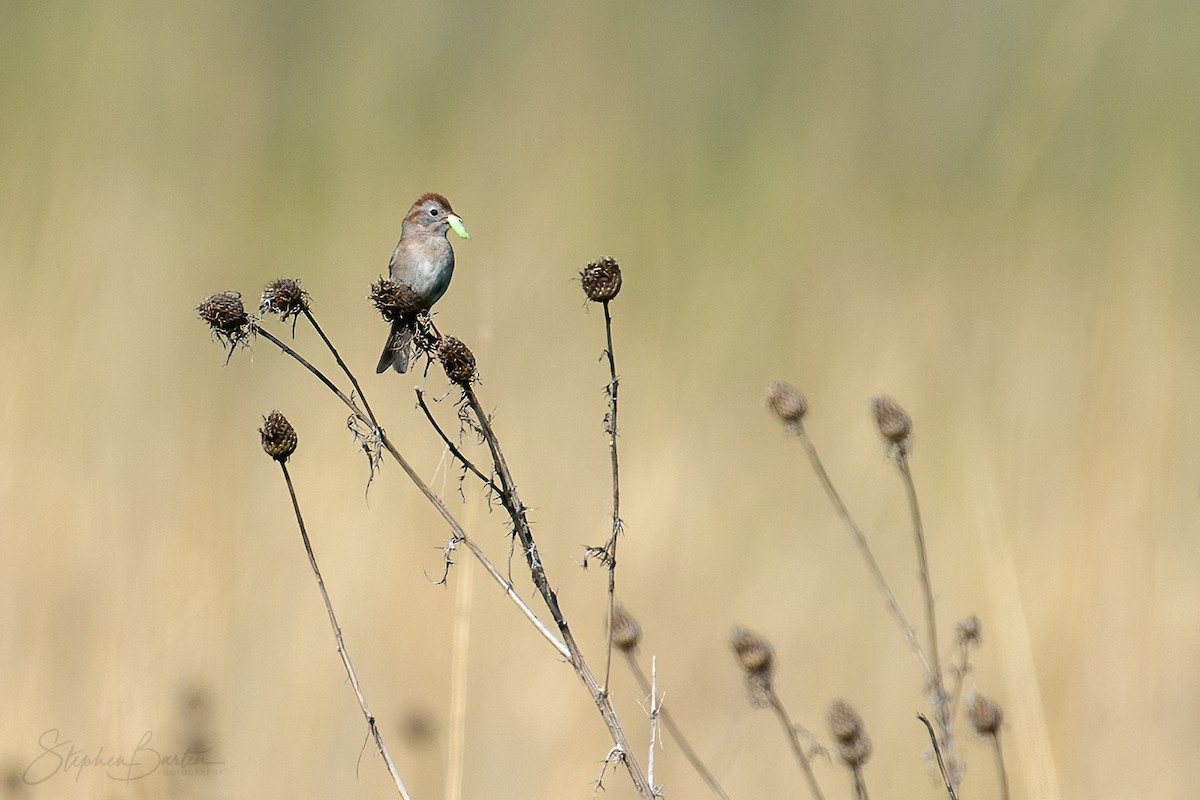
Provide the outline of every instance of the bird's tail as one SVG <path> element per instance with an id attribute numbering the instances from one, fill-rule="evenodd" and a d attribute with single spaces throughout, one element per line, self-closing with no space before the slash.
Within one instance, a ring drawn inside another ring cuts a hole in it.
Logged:
<path id="1" fill-rule="evenodd" d="M 411 320 L 399 319 L 392 323 L 392 327 L 383 349 L 376 371 L 381 374 L 390 367 L 399 373 L 406 373 L 408 366 L 412 340 L 414 333 L 413 325 Z"/>

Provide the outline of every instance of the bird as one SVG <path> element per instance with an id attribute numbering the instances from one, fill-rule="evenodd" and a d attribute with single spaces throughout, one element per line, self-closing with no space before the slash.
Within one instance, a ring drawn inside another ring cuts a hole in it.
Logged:
<path id="1" fill-rule="evenodd" d="M 415 297 L 418 313 L 427 312 L 447 291 L 452 278 L 455 262 L 454 251 L 447 236 L 450 229 L 463 239 L 471 239 L 461 219 L 444 196 L 436 193 L 427 193 L 420 196 L 412 205 L 402 223 L 401 235 L 389 262 L 389 277 L 393 282 L 407 286 Z M 405 314 L 394 319 L 376 369 L 376 373 L 383 373 L 390 367 L 399 373 L 406 373 L 408 366 L 416 314 Z"/>

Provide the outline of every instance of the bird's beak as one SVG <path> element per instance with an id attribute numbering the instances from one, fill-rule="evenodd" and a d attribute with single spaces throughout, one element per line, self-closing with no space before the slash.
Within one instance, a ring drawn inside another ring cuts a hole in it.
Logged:
<path id="1" fill-rule="evenodd" d="M 445 218 L 452 230 L 460 237 L 469 240 L 472 238 L 465 228 L 462 218 L 455 214 L 450 214 Z"/>

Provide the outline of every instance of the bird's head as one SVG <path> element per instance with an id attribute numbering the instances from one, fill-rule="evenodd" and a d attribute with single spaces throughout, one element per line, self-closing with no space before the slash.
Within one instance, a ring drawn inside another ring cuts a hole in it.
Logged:
<path id="1" fill-rule="evenodd" d="M 404 221 L 404 233 L 413 232 L 435 233 L 445 236 L 448 230 L 452 230 L 460 237 L 466 239 L 471 238 L 459 216 L 453 212 L 449 202 L 444 196 L 436 193 L 427 193 L 418 198 L 409 211 Z"/>

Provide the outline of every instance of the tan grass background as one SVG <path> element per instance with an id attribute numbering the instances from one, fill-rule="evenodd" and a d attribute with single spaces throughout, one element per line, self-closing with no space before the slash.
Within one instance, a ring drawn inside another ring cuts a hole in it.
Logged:
<path id="1" fill-rule="evenodd" d="M 345 682 L 276 470 L 257 448 L 259 415 L 279 407 L 301 431 L 293 469 L 325 576 L 366 691 L 415 798 L 445 797 L 456 591 L 431 585 L 447 530 L 392 465 L 365 496 L 366 471 L 333 400 L 263 342 L 225 366 L 192 310 L 207 293 L 238 288 L 253 302 L 268 279 L 300 276 L 396 440 L 500 560 L 506 552 L 502 521 L 471 487 L 461 502 L 440 448 L 413 408 L 413 383 L 440 395 L 444 379 L 370 375 L 385 328 L 363 298 L 385 266 L 403 212 L 420 191 L 444 191 L 472 229 L 438 324 L 471 343 L 556 587 L 594 664 L 599 664 L 604 577 L 574 565 L 605 534 L 608 493 L 603 417 L 602 315 L 586 307 L 573 276 L 586 260 L 610 252 L 625 265 L 626 289 L 614 305 L 622 394 L 625 537 L 620 594 L 644 625 L 666 699 L 736 799 L 799 796 L 804 788 L 772 719 L 748 708 L 724 636 L 738 622 L 765 632 L 779 648 L 781 694 L 799 719 L 816 728 L 828 700 L 844 695 L 862 711 L 877 749 L 866 775 L 874 797 L 939 797 L 915 711 L 922 706 L 917 670 L 795 445 L 761 407 L 762 389 L 775 376 L 800 384 L 812 403 L 810 430 L 914 620 L 921 616 L 903 493 L 869 423 L 867 398 L 887 390 L 916 417 L 915 472 L 926 515 L 943 630 L 971 611 L 985 621 L 977 684 L 1006 707 L 1014 798 L 1194 797 L 1200 708 L 1196 686 L 1200 484 L 1198 215 L 1200 11 L 1187 2 L 959 2 L 503 4 L 70 2 L 7 2 L 0 10 L 0 537 L 0 793 L 10 797 L 207 798 L 394 796 Z M 463 798 L 586 798 L 610 742 L 572 672 L 476 574 L 466 657 Z M 50 730 L 88 756 L 128 756 L 146 733 L 164 755 L 202 735 L 222 764 L 208 777 L 163 770 L 127 783 L 87 766 L 26 782 Z M 656 763 L 669 798 L 707 796 L 669 741 Z M 965 798 L 998 796 L 989 753 L 968 735 Z M 618 672 L 618 704 L 637 742 L 646 741 L 645 717 L 629 677 Z M 816 767 L 830 797 L 849 797 L 847 776 L 825 761 Z M 620 773 L 606 779 L 607 798 L 634 796 Z"/>

